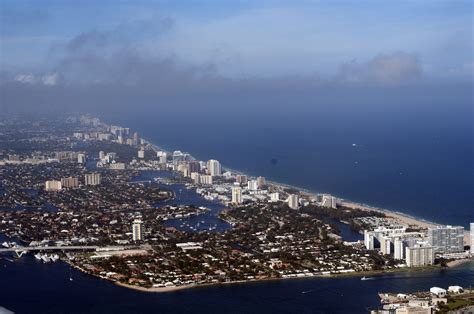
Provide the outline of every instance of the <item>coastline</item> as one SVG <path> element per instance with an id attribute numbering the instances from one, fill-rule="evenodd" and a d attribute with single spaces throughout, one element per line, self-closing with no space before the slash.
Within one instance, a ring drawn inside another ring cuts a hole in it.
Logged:
<path id="1" fill-rule="evenodd" d="M 367 211 L 376 211 L 382 213 L 404 225 L 411 226 L 415 226 L 423 229 L 434 228 L 442 224 L 431 221 L 420 217 L 416 217 L 404 212 L 382 208 L 362 203 L 351 201 L 334 195 L 336 198 L 339 205 L 354 209 L 359 209 Z M 308 189 L 289 184 L 278 182 L 271 180 L 267 180 L 267 183 L 278 188 L 287 188 L 294 189 L 311 198 L 315 198 L 317 194 L 322 192 L 315 192 Z M 223 170 L 230 171 L 237 174 L 246 175 L 250 178 L 255 178 L 255 175 L 249 175 L 242 171 L 223 166 Z M 144 139 L 145 143 L 149 144 L 155 151 L 161 150 L 171 154 L 171 152 L 155 144 L 148 140 Z M 464 245 L 470 245 L 470 235 L 468 230 L 465 230 L 464 235 Z"/>
<path id="2" fill-rule="evenodd" d="M 356 208 L 369 211 L 372 210 L 380 212 L 391 215 L 395 218 L 399 219 L 406 222 L 408 224 L 417 225 L 423 228 L 433 227 L 439 225 L 438 223 L 426 220 L 426 219 L 413 216 L 409 214 L 397 211 L 386 209 L 352 201 L 334 195 L 339 203 L 344 206 L 351 208 Z M 274 180 L 267 180 L 267 184 L 282 188 L 288 188 L 297 190 L 301 193 L 308 195 L 309 197 L 313 197 L 323 192 L 317 192 L 309 190 L 309 189 L 285 183 L 273 181 Z M 242 171 L 235 169 L 229 167 L 223 166 L 223 170 L 231 171 L 236 174 L 246 175 L 250 178 L 255 178 L 255 175 L 250 175 Z M 149 144 L 155 151 L 160 150 L 165 152 L 171 154 L 172 152 L 155 144 L 148 140 L 144 139 L 145 143 Z"/>
<path id="3" fill-rule="evenodd" d="M 320 278 L 359 278 L 375 276 L 375 277 L 389 274 L 430 271 L 441 270 L 441 267 L 437 266 L 427 266 L 425 267 L 419 267 L 415 269 L 409 268 L 400 268 L 388 270 L 369 271 L 321 275 L 316 275 L 301 277 L 291 277 L 285 278 L 281 277 L 277 278 L 270 278 L 246 280 L 242 280 L 226 282 L 195 284 L 165 287 L 154 287 L 148 288 L 114 281 L 113 283 L 121 287 L 142 292 L 151 293 L 165 293 L 198 288 L 213 287 L 243 284 L 247 285 L 249 284 L 275 281 L 298 280 L 310 280 Z M 461 265 L 461 263 L 453 266 L 448 266 L 451 268 Z M 471 261 L 469 258 L 463 263 Z"/>
<path id="4" fill-rule="evenodd" d="M 474 259 L 472 258 L 465 258 L 461 259 L 453 260 L 447 263 L 447 267 L 450 268 L 454 268 L 470 262 L 474 261 Z"/>

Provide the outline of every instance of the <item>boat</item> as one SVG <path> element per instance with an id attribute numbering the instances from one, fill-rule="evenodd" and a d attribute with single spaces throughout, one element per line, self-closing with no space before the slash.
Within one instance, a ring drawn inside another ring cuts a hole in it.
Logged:
<path id="1" fill-rule="evenodd" d="M 360 279 L 364 281 L 367 280 L 372 280 L 375 278 L 369 277 L 365 277 L 365 276 Z"/>
<path id="2" fill-rule="evenodd" d="M 51 262 L 50 256 L 49 258 L 47 254 L 45 254 L 41 256 L 41 260 L 42 259 L 44 263 L 48 263 Z"/>
<path id="3" fill-rule="evenodd" d="M 38 253 L 33 256 L 38 260 L 41 260 L 42 258 L 42 257 L 41 253 Z"/>
<path id="4" fill-rule="evenodd" d="M 6 241 L 2 243 L 2 246 L 6 248 L 11 248 L 18 247 L 18 244 L 15 242 L 8 242 Z"/>
<path id="5" fill-rule="evenodd" d="M 50 257 L 53 262 L 57 262 L 55 261 L 59 260 L 59 255 L 57 254 L 53 254 L 55 255 L 51 255 L 51 257 Z"/>

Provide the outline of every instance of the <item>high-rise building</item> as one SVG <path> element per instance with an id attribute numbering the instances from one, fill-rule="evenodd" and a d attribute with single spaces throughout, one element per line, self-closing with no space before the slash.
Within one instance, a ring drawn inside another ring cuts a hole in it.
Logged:
<path id="1" fill-rule="evenodd" d="M 245 175 L 237 175 L 236 178 L 236 182 L 242 185 L 243 185 L 247 184 L 248 180 L 247 176 Z"/>
<path id="2" fill-rule="evenodd" d="M 182 163 L 180 164 L 178 164 L 176 169 L 178 169 L 176 170 L 184 175 L 184 172 L 188 170 L 186 169 L 188 169 L 186 164 Z"/>
<path id="3" fill-rule="evenodd" d="M 54 180 L 50 180 L 45 182 L 45 190 L 48 191 L 59 191 L 63 188 L 62 187 L 61 181 Z"/>
<path id="4" fill-rule="evenodd" d="M 190 175 L 191 179 L 193 180 L 194 184 L 199 184 L 200 182 L 200 174 L 196 172 L 192 172 Z"/>
<path id="5" fill-rule="evenodd" d="M 138 158 L 143 159 L 145 158 L 145 151 L 144 149 L 140 149 L 139 151 L 138 149 Z"/>
<path id="6" fill-rule="evenodd" d="M 253 191 L 259 190 L 258 189 L 258 184 L 256 180 L 251 180 L 247 182 L 247 186 L 248 190 Z"/>
<path id="7" fill-rule="evenodd" d="M 299 207 L 299 199 L 298 195 L 294 194 L 290 194 L 287 199 L 288 205 L 291 209 L 298 209 Z"/>
<path id="8" fill-rule="evenodd" d="M 405 253 L 406 257 L 405 259 L 407 267 L 414 267 L 430 265 L 434 264 L 434 248 L 427 246 L 416 246 L 414 247 L 405 247 Z"/>
<path id="9" fill-rule="evenodd" d="M 61 179 L 61 183 L 62 187 L 67 188 L 72 188 L 77 187 L 79 186 L 79 182 L 77 177 L 69 177 L 67 178 L 63 178 Z"/>
<path id="10" fill-rule="evenodd" d="M 474 254 L 474 222 L 471 222 L 470 225 L 470 252 L 473 256 Z"/>
<path id="11" fill-rule="evenodd" d="M 185 161 L 185 154 L 182 152 L 178 150 L 176 151 L 174 151 L 172 157 L 173 163 L 179 163 Z"/>
<path id="12" fill-rule="evenodd" d="M 81 164 L 84 164 L 86 161 L 86 155 L 84 153 L 81 153 L 77 154 L 77 162 Z"/>
<path id="13" fill-rule="evenodd" d="M 220 176 L 221 174 L 221 166 L 219 161 L 211 159 L 211 160 L 208 161 L 208 170 L 210 175 L 213 176 Z"/>
<path id="14" fill-rule="evenodd" d="M 265 186 L 266 182 L 265 178 L 261 176 L 260 175 L 257 179 L 257 184 L 258 188 L 261 188 Z"/>
<path id="15" fill-rule="evenodd" d="M 105 158 L 105 152 L 103 151 L 99 151 L 99 159 L 102 160 Z"/>
<path id="16" fill-rule="evenodd" d="M 392 252 L 392 242 L 390 237 L 382 236 L 378 238 L 378 240 L 380 243 L 380 252 L 385 255 L 390 255 Z"/>
<path id="17" fill-rule="evenodd" d="M 380 226 L 371 231 L 367 230 L 364 231 L 364 242 L 366 249 L 371 250 L 376 248 L 380 248 L 381 253 L 386 254 L 391 254 L 392 252 L 398 256 L 403 255 L 399 252 L 395 252 L 400 248 L 399 246 L 397 250 L 395 243 L 397 238 L 403 239 L 410 234 L 406 234 L 406 226 L 400 226 L 397 225 L 389 227 Z M 400 245 L 399 243 L 396 244 Z"/>
<path id="18" fill-rule="evenodd" d="M 374 250 L 375 246 L 374 242 L 375 240 L 374 233 L 370 231 L 366 230 L 364 230 L 364 243 L 367 250 Z"/>
<path id="19" fill-rule="evenodd" d="M 89 174 L 85 174 L 85 185 L 93 185 L 91 186 L 99 185 L 101 182 L 101 174 L 99 173 L 91 173 Z"/>
<path id="20" fill-rule="evenodd" d="M 328 194 L 323 194 L 322 197 L 321 206 L 332 208 L 336 208 L 337 206 L 336 202 L 336 198 Z"/>
<path id="21" fill-rule="evenodd" d="M 430 246 L 434 247 L 436 252 L 443 252 L 447 253 L 456 252 L 460 252 L 464 251 L 464 227 L 460 226 L 452 226 L 449 225 L 445 226 L 438 226 L 434 228 L 428 228 L 428 241 Z"/>
<path id="22" fill-rule="evenodd" d="M 199 175 L 199 180 L 200 184 L 207 185 L 211 185 L 213 184 L 213 180 L 211 175 L 201 175 L 200 177 Z"/>
<path id="23" fill-rule="evenodd" d="M 189 173 L 197 172 L 198 174 L 200 171 L 200 163 L 197 161 L 190 161 L 187 166 L 188 168 Z"/>
<path id="24" fill-rule="evenodd" d="M 242 202 L 242 188 L 239 186 L 233 186 L 232 189 L 232 203 L 235 204 L 241 204 Z"/>
<path id="25" fill-rule="evenodd" d="M 167 162 L 167 153 L 163 151 L 159 151 L 157 152 L 157 156 L 159 159 L 159 163 L 162 164 L 166 164 Z"/>
<path id="26" fill-rule="evenodd" d="M 396 237 L 394 240 L 394 259 L 396 259 L 400 260 L 404 259 L 405 255 L 406 242 L 400 237 Z"/>
<path id="27" fill-rule="evenodd" d="M 139 136 L 137 132 L 134 132 L 132 142 L 133 145 L 136 146 L 139 144 Z"/>
<path id="28" fill-rule="evenodd" d="M 136 219 L 136 220 L 133 221 L 132 228 L 132 237 L 133 241 L 141 241 L 144 239 L 143 234 L 143 224 L 141 220 Z"/>
<path id="29" fill-rule="evenodd" d="M 277 192 L 273 192 L 275 193 L 271 193 L 270 196 L 270 201 L 273 202 L 278 202 L 279 200 L 279 193 Z"/>

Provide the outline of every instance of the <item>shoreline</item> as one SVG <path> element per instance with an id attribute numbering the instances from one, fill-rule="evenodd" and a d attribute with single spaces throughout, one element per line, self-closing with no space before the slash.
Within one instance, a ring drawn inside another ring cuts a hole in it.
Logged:
<path id="1" fill-rule="evenodd" d="M 450 261 L 447 263 L 447 267 L 450 268 L 454 268 L 463 265 L 467 263 L 472 262 L 474 261 L 474 258 L 462 258 L 464 259 L 459 259 Z"/>
<path id="2" fill-rule="evenodd" d="M 425 228 L 434 227 L 441 224 L 423 218 L 410 215 L 410 214 L 394 210 L 378 207 L 363 203 L 353 201 L 334 195 L 340 205 L 352 208 L 356 208 L 368 211 L 371 210 L 380 212 L 389 215 L 398 220 L 404 221 L 408 224 L 415 225 Z M 294 189 L 310 197 L 314 197 L 318 194 L 322 194 L 322 192 L 317 192 L 304 188 L 298 186 L 271 180 L 267 180 L 267 184 L 280 188 L 285 188 Z M 223 166 L 222 169 L 241 175 L 245 175 L 250 178 L 256 178 L 256 175 L 250 175 L 242 171 L 235 169 Z M 145 143 L 150 145 L 155 151 L 158 150 L 164 151 L 171 154 L 171 152 L 145 139 Z"/>
<path id="3" fill-rule="evenodd" d="M 376 211 L 384 214 L 398 221 L 402 224 L 409 226 L 416 226 L 423 229 L 434 228 L 443 224 L 428 220 L 421 217 L 417 217 L 400 211 L 377 207 L 367 204 L 353 201 L 333 195 L 337 200 L 337 203 L 343 206 L 354 209 L 360 209 L 366 211 Z M 321 192 L 317 192 L 304 188 L 289 184 L 278 182 L 271 180 L 267 180 L 267 185 L 272 185 L 278 188 L 285 188 L 294 189 L 303 194 L 311 198 L 315 198 L 317 194 L 321 194 Z M 147 139 L 143 139 L 145 143 L 150 145 L 155 152 L 158 150 L 164 151 L 171 154 L 171 152 L 160 146 L 153 143 Z M 222 169 L 238 174 L 245 175 L 249 178 L 256 178 L 256 175 L 250 175 L 242 171 L 223 166 Z M 465 229 L 464 234 L 464 245 L 470 245 L 470 235 L 469 230 Z M 195 157 L 191 154 L 190 154 L 193 159 Z"/>
<path id="4" fill-rule="evenodd" d="M 418 226 L 424 229 L 430 228 L 445 224 L 425 219 L 425 218 L 414 216 L 408 213 L 402 212 L 398 210 L 383 208 L 364 203 L 353 201 L 332 194 L 330 194 L 336 198 L 338 203 L 344 206 L 344 205 L 351 208 L 357 208 L 363 210 L 371 210 L 383 213 L 405 224 L 410 225 Z M 311 197 L 316 196 L 317 194 L 330 193 L 328 192 L 321 192 L 313 191 L 307 188 L 303 188 L 295 185 L 270 180 L 266 180 L 268 184 L 281 188 L 288 188 L 296 190 Z M 156 151 L 164 151 L 171 155 L 172 152 L 163 147 L 143 138 L 144 142 L 152 147 Z M 255 178 L 259 175 L 250 175 L 242 171 L 222 165 L 222 169 L 238 174 L 245 175 L 250 178 Z M 464 242 L 465 245 L 469 245 L 470 241 L 469 236 L 469 232 L 465 227 Z M 195 157 L 190 153 L 191 157 Z"/>
<path id="5" fill-rule="evenodd" d="M 427 267 L 409 268 L 407 267 L 388 270 L 368 271 L 320 275 L 316 275 L 301 277 L 293 277 L 285 278 L 281 277 L 277 278 L 269 278 L 246 280 L 242 280 L 226 282 L 195 284 L 177 286 L 163 287 L 153 287 L 149 288 L 123 283 L 116 281 L 111 281 L 116 285 L 125 288 L 137 291 L 149 293 L 168 293 L 183 290 L 198 288 L 214 287 L 243 284 L 244 285 L 266 282 L 273 282 L 291 280 L 310 280 L 327 278 L 325 279 L 350 278 L 359 278 L 368 277 L 370 281 L 374 277 L 380 277 L 387 274 L 407 273 L 414 272 L 423 272 L 441 270 L 443 269 L 439 266 L 425 266 Z M 454 268 L 460 265 L 474 260 L 468 259 L 461 263 L 452 266 L 447 267 L 449 268 Z"/>

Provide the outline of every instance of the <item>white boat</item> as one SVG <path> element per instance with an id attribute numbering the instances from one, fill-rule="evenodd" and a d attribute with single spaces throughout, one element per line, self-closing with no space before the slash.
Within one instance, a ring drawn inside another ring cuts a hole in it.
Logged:
<path id="1" fill-rule="evenodd" d="M 43 261 L 43 262 L 47 263 L 51 262 L 51 259 L 46 255 L 48 254 L 45 254 L 41 256 L 41 258 Z"/>
<path id="2" fill-rule="evenodd" d="M 8 242 L 6 241 L 2 243 L 2 246 L 6 248 L 9 248 L 18 247 L 18 244 L 15 242 Z"/>
<path id="3" fill-rule="evenodd" d="M 59 260 L 59 255 L 57 254 L 53 254 L 55 255 L 51 255 L 51 257 L 50 257 L 53 262 L 57 262 L 55 261 Z"/>
<path id="4" fill-rule="evenodd" d="M 33 256 L 38 260 L 41 260 L 42 258 L 42 257 L 41 253 L 38 253 Z"/>

